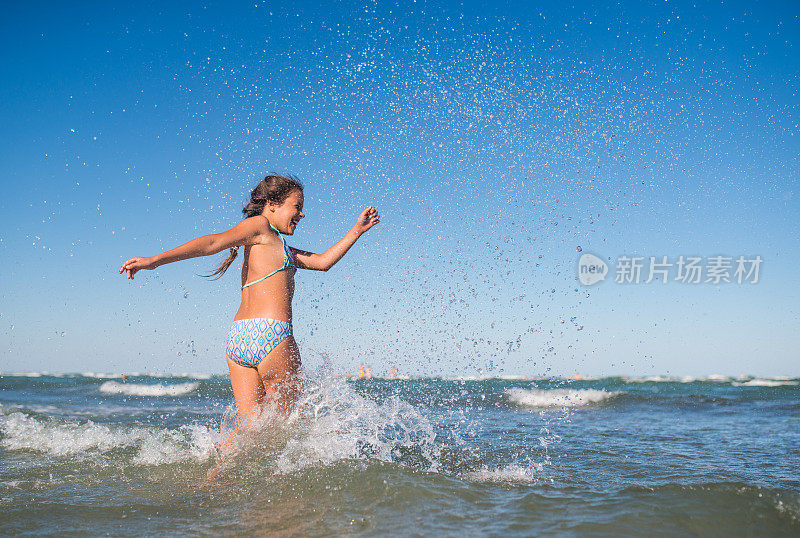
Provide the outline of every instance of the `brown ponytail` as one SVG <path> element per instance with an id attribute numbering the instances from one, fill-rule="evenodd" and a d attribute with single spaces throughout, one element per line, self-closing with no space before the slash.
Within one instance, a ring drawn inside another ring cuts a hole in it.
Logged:
<path id="1" fill-rule="evenodd" d="M 292 175 L 284 176 L 274 174 L 269 175 L 258 183 L 251 193 L 249 201 L 242 210 L 243 214 L 248 218 L 262 214 L 264 207 L 269 203 L 282 204 L 291 193 L 296 190 L 303 191 L 303 185 Z M 228 256 L 217 269 L 210 274 L 204 276 L 219 278 L 225 273 L 237 256 L 239 246 L 231 248 Z"/>

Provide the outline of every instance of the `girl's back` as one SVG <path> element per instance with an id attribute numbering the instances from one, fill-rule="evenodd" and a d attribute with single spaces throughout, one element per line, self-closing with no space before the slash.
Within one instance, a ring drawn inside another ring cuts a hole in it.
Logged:
<path id="1" fill-rule="evenodd" d="M 294 264 L 290 257 L 291 267 L 285 267 L 290 252 L 286 252 L 284 244 L 277 235 L 269 235 L 263 244 L 245 246 L 242 273 L 242 291 L 241 303 L 234 319 L 259 318 L 269 318 L 292 322 L 291 304 L 294 290 Z"/>

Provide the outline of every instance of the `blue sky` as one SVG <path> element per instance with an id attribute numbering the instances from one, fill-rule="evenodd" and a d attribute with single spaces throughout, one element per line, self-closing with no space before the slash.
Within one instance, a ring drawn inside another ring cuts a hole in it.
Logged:
<path id="1" fill-rule="evenodd" d="M 307 216 L 289 244 L 320 251 L 346 232 L 362 207 L 376 204 L 384 218 L 334 270 L 324 274 L 299 272 L 294 327 L 307 365 L 315 366 L 327 356 L 337 369 L 350 372 L 361 362 L 410 374 L 513 373 L 800 375 L 797 259 L 800 219 L 798 114 L 800 9 L 792 2 L 655 2 L 613 4 L 497 2 L 489 6 L 464 2 L 210 3 L 95 3 L 72 7 L 30 3 L 7 7 L 2 24 L 0 171 L 5 194 L 0 201 L 0 302 L 1 371 L 224 372 L 224 338 L 239 301 L 237 270 L 213 283 L 198 277 L 220 261 L 211 257 L 163 267 L 130 283 L 115 273 L 123 259 L 150 254 L 234 225 L 251 187 L 269 171 L 296 173 L 306 184 Z M 581 251 L 596 254 L 613 263 L 620 256 L 762 256 L 759 284 L 578 285 L 575 268 Z"/>

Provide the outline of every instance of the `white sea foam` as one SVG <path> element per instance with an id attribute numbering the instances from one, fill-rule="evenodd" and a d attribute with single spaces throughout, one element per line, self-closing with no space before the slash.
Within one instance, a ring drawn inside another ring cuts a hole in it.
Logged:
<path id="1" fill-rule="evenodd" d="M 84 372 L 80 376 L 85 377 L 100 379 L 108 379 L 121 378 L 123 374 L 106 373 Z"/>
<path id="2" fill-rule="evenodd" d="M 693 376 L 670 376 L 658 375 L 656 376 L 634 377 L 625 379 L 627 382 L 632 383 L 664 382 L 670 382 L 691 383 L 704 380 Z"/>
<path id="3" fill-rule="evenodd" d="M 702 379 L 706 381 L 727 382 L 731 381 L 731 380 L 730 376 L 719 374 L 712 374 L 702 378 Z"/>
<path id="4" fill-rule="evenodd" d="M 259 419 L 268 429 L 262 437 L 272 439 L 280 437 L 286 441 L 275 453 L 275 473 L 288 474 L 310 466 L 326 466 L 347 460 L 375 460 L 419 466 L 429 471 L 438 471 L 441 449 L 436 440 L 436 432 L 431 422 L 415 407 L 395 396 L 379 402 L 359 396 L 345 380 L 330 378 L 320 380 L 306 380 L 304 396 L 288 421 L 276 420 L 267 413 Z M 276 424 L 281 424 L 282 431 L 275 431 Z"/>
<path id="5" fill-rule="evenodd" d="M 137 450 L 132 462 L 139 464 L 151 465 L 187 461 L 205 461 L 212 455 L 214 442 L 219 436 L 202 426 L 185 426 L 176 430 L 99 424 L 91 421 L 81 423 L 54 419 L 42 419 L 18 412 L 0 416 L 1 445 L 8 450 L 32 450 L 52 456 L 89 457 L 106 454 L 116 449 L 133 448 Z"/>
<path id="6" fill-rule="evenodd" d="M 53 405 L 39 404 L 29 404 L 25 405 L 19 404 L 11 404 L 6 406 L 2 406 L 2 408 L 19 410 L 23 410 L 32 411 L 36 413 L 49 414 L 57 413 L 62 409 L 57 406 Z"/>
<path id="7" fill-rule="evenodd" d="M 480 375 L 470 375 L 450 377 L 444 377 L 441 379 L 452 381 L 478 381 L 501 380 L 507 381 L 528 380 L 533 378 L 524 375 L 514 374 L 482 374 Z"/>
<path id="8" fill-rule="evenodd" d="M 767 387 L 790 386 L 796 386 L 800 383 L 797 381 L 792 381 L 785 379 L 774 379 L 758 378 L 743 382 L 733 382 L 732 386 L 759 387 Z"/>
<path id="9" fill-rule="evenodd" d="M 212 377 L 210 374 L 192 373 L 182 373 L 178 374 L 173 374 L 167 375 L 164 377 L 185 378 L 203 380 L 208 380 Z"/>
<path id="10" fill-rule="evenodd" d="M 527 407 L 578 407 L 602 402 L 622 394 L 620 391 L 608 391 L 592 389 L 550 389 L 546 390 L 540 389 L 529 389 L 513 388 L 506 391 L 510 401 L 516 404 Z"/>
<path id="11" fill-rule="evenodd" d="M 677 379 L 666 376 L 646 376 L 644 377 L 636 377 L 628 378 L 626 381 L 630 383 L 636 383 L 659 382 L 673 382 Z"/>
<path id="12" fill-rule="evenodd" d="M 536 464 L 528 467 L 516 464 L 506 466 L 492 469 L 487 467 L 474 471 L 468 472 L 463 475 L 466 479 L 479 482 L 512 483 L 531 483 L 543 481 L 541 474 L 543 464 Z"/>
<path id="13" fill-rule="evenodd" d="M 159 384 L 147 384 L 121 383 L 114 381 L 107 381 L 102 384 L 99 389 L 102 392 L 108 394 L 121 394 L 135 396 L 149 396 L 153 397 L 166 396 L 178 396 L 190 393 L 197 389 L 200 383 L 196 382 L 189 382 L 169 385 Z"/>

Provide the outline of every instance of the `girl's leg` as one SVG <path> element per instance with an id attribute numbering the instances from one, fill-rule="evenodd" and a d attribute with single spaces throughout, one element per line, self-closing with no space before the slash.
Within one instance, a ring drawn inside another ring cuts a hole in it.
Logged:
<path id="1" fill-rule="evenodd" d="M 300 355 L 294 338 L 289 336 L 273 349 L 265 359 L 259 364 L 257 369 L 242 366 L 228 359 L 231 384 L 237 407 L 237 415 L 236 426 L 221 443 L 221 449 L 225 452 L 229 449 L 239 430 L 248 426 L 250 419 L 256 417 L 266 397 L 270 401 L 275 401 L 279 409 L 286 415 L 290 413 L 299 396 L 299 383 L 298 376 L 300 365 Z M 217 468 L 209 472 L 209 479 L 213 479 L 221 469 Z"/>
<path id="2" fill-rule="evenodd" d="M 259 374 L 256 369 L 242 366 L 228 359 L 228 363 L 231 383 L 237 408 L 237 417 L 234 428 L 226 433 L 220 444 L 220 448 L 224 454 L 230 449 L 236 437 L 240 430 L 247 427 L 250 420 L 256 417 L 265 396 L 264 388 Z M 220 471 L 219 467 L 209 472 L 209 479 L 213 478 Z"/>
<path id="3" fill-rule="evenodd" d="M 300 388 L 299 381 L 299 372 L 301 363 L 299 350 L 293 336 L 288 336 L 277 346 L 271 352 L 257 367 L 260 376 L 265 398 L 269 401 L 275 401 L 278 407 L 283 413 L 288 415 L 292 410 L 299 397 Z"/>
<path id="4" fill-rule="evenodd" d="M 261 377 L 256 369 L 240 365 L 228 359 L 228 363 L 231 383 L 237 407 L 237 428 L 245 426 L 244 422 L 256 412 L 260 407 L 264 399 L 265 392 Z"/>

